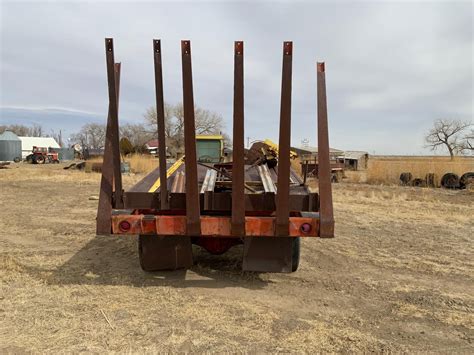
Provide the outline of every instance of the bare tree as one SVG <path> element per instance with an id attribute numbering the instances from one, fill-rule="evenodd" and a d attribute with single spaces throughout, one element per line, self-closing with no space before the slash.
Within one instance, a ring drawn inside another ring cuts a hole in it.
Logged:
<path id="1" fill-rule="evenodd" d="M 462 138 L 461 149 L 462 153 L 467 154 L 474 154 L 474 129 L 471 129 L 470 132 L 466 133 L 466 135 Z"/>
<path id="2" fill-rule="evenodd" d="M 462 133 L 473 124 L 465 121 L 444 119 L 439 119 L 435 121 L 434 126 L 425 136 L 426 147 L 430 148 L 434 151 L 441 147 L 447 148 L 452 160 L 455 155 L 462 151 Z"/>
<path id="3" fill-rule="evenodd" d="M 62 130 L 59 130 L 59 132 L 57 132 L 54 130 L 52 128 L 49 134 L 45 134 L 46 137 L 50 137 L 54 138 L 59 145 L 60 147 L 64 147 L 63 137 L 62 134 Z"/>
<path id="4" fill-rule="evenodd" d="M 184 112 L 183 105 L 180 103 L 176 105 L 165 104 L 165 127 L 166 145 L 172 155 L 183 151 L 184 145 Z M 197 107 L 195 109 L 195 119 L 196 133 L 208 135 L 215 134 L 221 134 L 224 127 L 222 116 L 217 113 Z M 156 124 L 157 120 L 156 115 L 156 110 L 153 106 L 144 114 L 145 118 L 150 125 L 152 130 L 156 130 Z"/>
<path id="5" fill-rule="evenodd" d="M 5 131 L 10 131 L 14 133 L 18 136 L 39 137 L 44 136 L 42 126 L 38 125 L 39 124 L 34 124 L 30 126 L 27 126 L 19 124 L 14 124 L 10 125 L 4 125 L 0 126 L 0 133 L 3 133 Z"/>
<path id="6" fill-rule="evenodd" d="M 134 148 L 142 148 L 145 144 L 156 136 L 155 132 L 150 132 L 144 124 L 125 124 L 120 127 L 120 136 L 127 138 Z"/>
<path id="7" fill-rule="evenodd" d="M 80 143 L 84 147 L 95 149 L 103 148 L 105 145 L 105 140 L 106 126 L 103 124 L 92 123 L 88 123 L 83 126 L 79 132 L 71 136 L 71 141 L 75 143 Z"/>
<path id="8" fill-rule="evenodd" d="M 165 115 L 165 135 L 167 139 L 172 137 L 174 133 L 174 125 L 172 121 L 174 114 L 174 106 L 165 103 L 164 109 Z M 156 107 L 154 106 L 148 109 L 144 115 L 145 118 L 148 124 L 151 126 L 150 129 L 156 132 L 157 128 L 157 118 Z"/>
<path id="9" fill-rule="evenodd" d="M 28 134 L 28 136 L 35 137 L 40 137 L 44 136 L 44 134 L 42 126 L 37 124 L 33 124 L 33 125 L 29 127 Z"/>
<path id="10" fill-rule="evenodd" d="M 199 108 L 196 108 L 195 111 L 196 129 L 196 133 L 205 135 L 220 134 L 223 130 L 224 127 L 223 122 L 223 118 L 220 114 L 207 110 Z"/>

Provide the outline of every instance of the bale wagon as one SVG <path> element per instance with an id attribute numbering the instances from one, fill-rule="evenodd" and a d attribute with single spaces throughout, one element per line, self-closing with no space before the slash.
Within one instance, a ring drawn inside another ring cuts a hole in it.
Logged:
<path id="1" fill-rule="evenodd" d="M 192 244 L 199 245 L 213 254 L 221 254 L 236 244 L 243 244 L 243 270 L 273 272 L 293 272 L 298 268 L 301 237 L 314 238 L 329 238 L 334 236 L 334 225 L 330 167 L 324 63 L 317 63 L 317 92 L 319 193 L 312 192 L 290 165 L 291 97 L 293 43 L 283 42 L 283 56 L 278 154 L 277 166 L 269 166 L 264 161 L 260 164 L 246 164 L 244 141 L 244 43 L 238 40 L 234 45 L 233 148 L 232 162 L 224 162 L 209 153 L 214 158 L 198 161 L 196 144 L 191 56 L 191 44 L 189 40 L 181 40 L 185 156 L 173 164 L 167 164 L 165 149 L 159 149 L 159 167 L 127 191 L 123 191 L 120 170 L 118 110 L 121 63 L 115 63 L 113 38 L 105 38 L 109 102 L 106 140 L 96 227 L 97 235 L 138 235 L 138 250 L 141 267 L 147 271 L 187 268 L 193 265 Z M 165 142 L 165 130 L 161 48 L 161 40 L 153 40 L 158 138 L 160 142 Z"/>

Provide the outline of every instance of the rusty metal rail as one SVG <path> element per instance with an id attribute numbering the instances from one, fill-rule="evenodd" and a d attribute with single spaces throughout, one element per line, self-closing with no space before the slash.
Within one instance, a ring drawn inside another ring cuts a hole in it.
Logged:
<path id="1" fill-rule="evenodd" d="M 184 118 L 184 124 L 185 156 L 186 194 L 186 217 L 187 235 L 197 236 L 201 234 L 200 217 L 199 191 L 198 187 L 196 147 L 195 126 L 194 101 L 193 92 L 191 52 L 191 44 L 189 40 L 185 40 L 181 41 L 182 59 L 183 100 Z"/>
<path id="2" fill-rule="evenodd" d="M 241 237 L 245 236 L 245 200 L 244 196 L 245 192 L 244 149 L 244 65 L 243 61 L 244 49 L 244 43 L 241 41 L 236 41 L 234 48 L 234 103 L 233 126 L 233 153 L 232 176 L 232 235 Z"/>
<path id="3" fill-rule="evenodd" d="M 284 42 L 283 47 L 282 85 L 281 90 L 280 123 L 278 161 L 278 176 L 276 202 L 276 236 L 283 236 L 288 235 L 289 221 L 289 195 L 290 173 L 290 152 L 291 130 L 291 118 L 292 62 L 293 45 L 292 42 Z"/>
<path id="4" fill-rule="evenodd" d="M 328 123 L 327 118 L 327 101 L 326 94 L 325 71 L 325 63 L 321 62 L 317 64 L 317 103 L 318 125 L 318 159 L 319 165 L 318 170 L 318 174 L 320 201 L 320 237 L 330 238 L 334 236 L 334 221 L 331 180 L 331 173 L 329 153 Z"/>
<path id="5" fill-rule="evenodd" d="M 161 40 L 157 39 L 153 39 L 154 57 L 155 80 L 156 102 L 157 125 L 159 148 L 158 147 L 160 179 L 160 208 L 163 210 L 169 209 L 167 185 L 166 181 L 167 175 L 166 152 L 165 120 L 164 102 L 163 85 L 162 68 L 161 45 Z"/>
<path id="6" fill-rule="evenodd" d="M 105 41 L 109 104 L 103 164 L 97 216 L 96 230 L 96 234 L 101 235 L 106 235 L 111 233 L 111 223 L 110 218 L 113 208 L 123 208 L 122 191 L 122 183 L 120 169 L 119 129 L 118 122 L 118 108 L 120 77 L 121 63 L 115 63 L 114 54 L 113 38 L 106 38 Z"/>

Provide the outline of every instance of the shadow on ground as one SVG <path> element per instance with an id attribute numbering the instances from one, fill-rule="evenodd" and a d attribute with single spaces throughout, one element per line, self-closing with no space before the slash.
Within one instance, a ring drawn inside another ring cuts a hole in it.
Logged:
<path id="1" fill-rule="evenodd" d="M 223 255 L 218 256 L 210 255 L 199 247 L 193 246 L 194 265 L 191 269 L 185 270 L 150 272 L 145 272 L 140 268 L 137 251 L 137 241 L 136 237 L 119 238 L 115 236 L 98 236 L 91 240 L 81 249 L 63 264 L 53 271 L 52 275 L 46 281 L 51 284 L 127 285 L 142 287 L 170 286 L 179 288 L 194 287 L 216 288 L 235 287 L 240 287 L 252 289 L 260 289 L 265 287 L 269 281 L 263 279 L 260 273 L 242 271 L 242 246 L 236 246 Z"/>

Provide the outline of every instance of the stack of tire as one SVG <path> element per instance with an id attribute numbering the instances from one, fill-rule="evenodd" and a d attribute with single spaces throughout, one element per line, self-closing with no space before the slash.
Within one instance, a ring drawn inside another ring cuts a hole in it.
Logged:
<path id="1" fill-rule="evenodd" d="M 442 176 L 440 183 L 442 187 L 449 189 L 470 189 L 474 188 L 474 172 L 466 172 L 460 178 L 457 174 L 451 173 L 447 173 Z M 400 185 L 404 186 L 425 187 L 437 187 L 436 183 L 437 179 L 435 174 L 431 173 L 427 174 L 424 179 L 420 178 L 413 178 L 413 175 L 409 172 L 405 172 L 400 175 Z"/>
<path id="2" fill-rule="evenodd" d="M 405 172 L 400 175 L 400 185 L 404 186 L 425 187 L 436 187 L 436 175 L 432 173 L 427 173 L 424 179 L 420 178 L 413 178 L 413 175 L 409 172 Z"/>
<path id="3" fill-rule="evenodd" d="M 444 188 L 455 189 L 471 189 L 474 185 L 474 172 L 467 172 L 460 177 L 453 173 L 448 173 L 444 175 L 441 180 L 441 184 Z"/>

